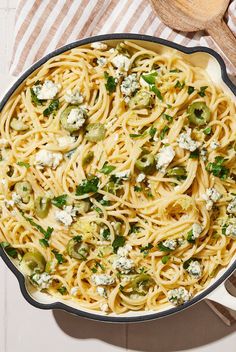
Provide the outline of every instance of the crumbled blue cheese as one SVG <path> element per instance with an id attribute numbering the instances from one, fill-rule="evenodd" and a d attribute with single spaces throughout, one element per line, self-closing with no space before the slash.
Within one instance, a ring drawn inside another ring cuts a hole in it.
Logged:
<path id="1" fill-rule="evenodd" d="M 177 246 L 177 241 L 173 239 L 171 239 L 163 241 L 163 245 L 171 250 L 175 250 Z"/>
<path id="2" fill-rule="evenodd" d="M 50 80 L 45 80 L 45 81 L 42 86 L 41 84 L 40 84 L 33 87 L 33 90 L 39 100 L 44 100 L 53 99 L 61 88 L 61 86 L 60 84 L 56 84 Z"/>
<path id="3" fill-rule="evenodd" d="M 78 129 L 85 123 L 86 111 L 85 109 L 81 108 L 76 108 L 71 110 L 67 118 L 67 123 Z"/>
<path id="4" fill-rule="evenodd" d="M 137 74 L 135 73 L 128 75 L 123 81 L 121 84 L 120 89 L 121 87 L 121 92 L 127 97 L 129 97 L 133 95 L 139 88 L 139 84 L 137 78 Z"/>
<path id="5" fill-rule="evenodd" d="M 116 56 L 111 60 L 112 63 L 119 71 L 123 72 L 125 71 L 126 73 L 129 69 L 130 65 L 130 59 L 125 56 L 121 54 L 120 54 Z"/>
<path id="6" fill-rule="evenodd" d="M 234 197 L 234 199 L 228 204 L 227 208 L 227 212 L 231 214 L 236 214 L 236 197 Z"/>
<path id="7" fill-rule="evenodd" d="M 70 146 L 71 144 L 75 143 L 76 139 L 75 137 L 69 136 L 63 136 L 65 137 L 60 137 L 57 139 L 58 141 L 59 146 L 62 147 Z"/>
<path id="8" fill-rule="evenodd" d="M 128 274 L 134 267 L 134 263 L 132 259 L 129 259 L 123 256 L 118 256 L 113 263 L 113 268 L 118 270 L 120 273 L 124 274 Z"/>
<path id="9" fill-rule="evenodd" d="M 59 152 L 53 152 L 43 149 L 42 149 L 36 154 L 35 159 L 35 164 L 40 166 L 43 167 L 47 166 L 53 169 L 56 169 L 62 160 L 63 158 L 63 154 Z"/>
<path id="10" fill-rule="evenodd" d="M 141 173 L 137 176 L 136 181 L 137 182 L 142 182 L 146 177 L 147 176 L 143 173 Z"/>
<path id="11" fill-rule="evenodd" d="M 189 301 L 190 297 L 191 297 L 189 292 L 183 287 L 178 287 L 180 288 L 173 289 L 168 291 L 168 298 L 169 302 L 170 302 L 175 305 L 181 305 L 186 302 Z"/>
<path id="12" fill-rule="evenodd" d="M 107 303 L 100 303 L 99 307 L 100 305 L 100 310 L 105 313 L 107 313 L 109 311 L 109 307 Z"/>
<path id="13" fill-rule="evenodd" d="M 107 298 L 107 292 L 105 288 L 103 287 L 98 286 L 97 288 L 97 292 L 99 296 L 106 298 Z"/>
<path id="14" fill-rule="evenodd" d="M 117 172 L 115 175 L 116 177 L 124 180 L 128 180 L 130 176 L 130 172 L 132 172 L 128 169 L 129 170 L 120 171 L 122 172 Z"/>
<path id="15" fill-rule="evenodd" d="M 7 180 L 4 178 L 3 177 L 0 181 L 2 185 L 6 185 L 7 184 Z"/>
<path id="16" fill-rule="evenodd" d="M 100 42 L 93 42 L 95 43 L 91 43 L 91 48 L 99 50 L 107 50 L 108 46 L 107 48 L 107 44 Z"/>
<path id="17" fill-rule="evenodd" d="M 192 227 L 192 239 L 194 240 L 198 238 L 202 232 L 203 231 L 203 227 L 198 223 L 194 223 Z"/>
<path id="18" fill-rule="evenodd" d="M 234 217 L 235 218 L 230 218 L 229 223 L 226 229 L 225 234 L 225 235 L 230 237 L 234 239 L 236 238 L 236 218 Z"/>
<path id="19" fill-rule="evenodd" d="M 117 255 L 122 257 L 126 257 L 132 249 L 132 246 L 128 244 L 124 245 L 126 246 L 120 247 L 119 248 L 117 252 Z"/>
<path id="20" fill-rule="evenodd" d="M 70 89 L 66 90 L 66 93 L 64 97 L 64 98 L 67 103 L 74 104 L 80 104 L 84 101 L 84 97 L 83 96 L 79 91 L 78 89 L 73 92 L 71 91 L 73 90 Z"/>
<path id="21" fill-rule="evenodd" d="M 171 163 L 175 156 L 175 152 L 173 148 L 170 146 L 166 146 L 168 147 L 163 147 L 160 151 L 157 156 L 157 163 L 156 167 L 157 169 L 162 171 L 165 172 L 165 170 L 169 165 Z"/>
<path id="22" fill-rule="evenodd" d="M 45 289 L 49 287 L 52 281 L 52 277 L 47 273 L 45 272 L 43 273 L 36 273 L 32 275 L 32 281 L 36 283 L 40 289 Z"/>
<path id="23" fill-rule="evenodd" d="M 99 286 L 101 285 L 106 286 L 114 284 L 115 280 L 112 276 L 104 274 L 96 274 L 92 275 L 91 279 L 93 283 L 95 286 Z"/>
<path id="24" fill-rule="evenodd" d="M 184 149 L 188 150 L 192 152 L 196 150 L 200 145 L 201 143 L 196 141 L 191 138 L 191 130 L 189 127 L 186 131 L 186 132 L 180 134 L 178 140 L 179 147 L 183 148 Z"/>
<path id="25" fill-rule="evenodd" d="M 201 276 L 202 272 L 201 266 L 199 262 L 196 260 L 192 260 L 189 265 L 187 269 L 186 269 L 188 273 L 196 278 L 199 278 Z"/>
<path id="26" fill-rule="evenodd" d="M 21 201 L 21 196 L 19 195 L 15 192 L 13 192 L 12 195 L 12 199 L 8 200 L 5 200 L 5 204 L 8 208 L 9 206 L 12 207 L 16 204 L 19 204 Z"/>
<path id="27" fill-rule="evenodd" d="M 70 226 L 71 225 L 73 221 L 73 217 L 77 216 L 76 215 L 76 211 L 74 207 L 73 209 L 73 206 L 69 205 L 71 206 L 66 206 L 63 210 L 59 210 L 55 212 L 55 216 L 56 220 L 60 222 L 64 225 L 66 226 Z"/>
<path id="28" fill-rule="evenodd" d="M 200 156 L 203 161 L 206 161 L 207 159 L 206 154 L 207 156 L 207 149 L 206 148 L 202 148 L 200 151 Z"/>
<path id="29" fill-rule="evenodd" d="M 70 295 L 75 296 L 77 296 L 77 294 L 79 290 L 79 286 L 75 286 L 73 287 L 72 287 L 70 291 Z"/>
<path id="30" fill-rule="evenodd" d="M 212 208 L 214 203 L 218 201 L 221 197 L 222 195 L 214 188 L 208 188 L 206 191 L 206 193 L 202 195 L 202 200 L 203 198 L 206 202 L 206 208 L 207 210 L 211 210 Z"/>
<path id="31" fill-rule="evenodd" d="M 101 57 L 97 59 L 97 62 L 98 66 L 103 67 L 107 64 L 107 58 L 103 57 Z"/>
<path id="32" fill-rule="evenodd" d="M 214 150 L 217 149 L 220 145 L 220 143 L 214 140 L 212 142 L 211 140 L 210 147 L 213 151 Z"/>

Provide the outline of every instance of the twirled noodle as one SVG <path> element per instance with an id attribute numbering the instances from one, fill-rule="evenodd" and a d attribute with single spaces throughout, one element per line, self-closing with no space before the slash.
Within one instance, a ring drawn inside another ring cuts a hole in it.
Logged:
<path id="1" fill-rule="evenodd" d="M 95 43 L 90 46 L 78 47 L 50 59 L 28 78 L 6 104 L 1 113 L 0 127 L 1 139 L 0 197 L 1 205 L 0 238 L 7 253 L 14 258 L 35 288 L 64 300 L 72 300 L 84 308 L 120 314 L 130 310 L 157 310 L 172 304 L 181 304 L 209 285 L 219 270 L 228 265 L 236 250 L 236 219 L 235 152 L 236 116 L 235 104 L 222 88 L 215 85 L 204 70 L 187 62 L 176 52 L 161 54 L 143 48 L 132 42 L 124 42 L 111 49 L 104 43 Z"/>

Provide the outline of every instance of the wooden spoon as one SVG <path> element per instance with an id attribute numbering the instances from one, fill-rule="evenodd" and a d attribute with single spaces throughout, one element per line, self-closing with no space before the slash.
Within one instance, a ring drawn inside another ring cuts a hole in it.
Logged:
<path id="1" fill-rule="evenodd" d="M 228 58 L 232 62 L 235 67 L 236 65 L 236 38 L 225 23 L 223 17 L 229 4 L 230 0 L 151 0 L 153 7 L 157 14 L 166 25 L 176 30 L 192 32 L 193 31 L 204 30 L 208 32 L 212 37 Z"/>

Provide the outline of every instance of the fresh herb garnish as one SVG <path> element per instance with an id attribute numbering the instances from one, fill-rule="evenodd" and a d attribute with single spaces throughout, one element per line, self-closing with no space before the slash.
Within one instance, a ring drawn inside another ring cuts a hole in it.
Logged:
<path id="1" fill-rule="evenodd" d="M 215 176 L 220 178 L 224 180 L 228 177 L 229 173 L 229 169 L 224 166 L 223 164 L 226 160 L 224 157 L 218 156 L 216 158 L 215 156 L 215 161 L 213 162 L 208 163 L 206 169 Z"/>
<path id="2" fill-rule="evenodd" d="M 190 258 L 186 261 L 183 263 L 183 267 L 185 270 L 188 269 L 189 266 L 192 261 L 199 261 L 199 259 L 197 258 L 192 258 L 194 257 Z"/>
<path id="3" fill-rule="evenodd" d="M 195 88 L 193 86 L 189 86 L 188 89 L 188 94 L 190 95 L 194 92 Z"/>
<path id="4" fill-rule="evenodd" d="M 108 200 L 101 199 L 99 202 L 102 206 L 107 206 L 111 205 L 111 202 Z"/>
<path id="5" fill-rule="evenodd" d="M 67 290 L 65 286 L 62 286 L 56 290 L 58 291 L 61 295 L 63 295 L 67 294 Z"/>
<path id="6" fill-rule="evenodd" d="M 164 139 L 165 136 L 170 129 L 167 125 L 165 126 L 164 126 L 162 130 L 160 132 L 160 138 L 161 140 Z"/>
<path id="7" fill-rule="evenodd" d="M 117 251 L 119 247 L 123 247 L 125 243 L 125 238 L 124 236 L 116 235 L 114 241 L 113 240 L 112 245 L 114 253 L 117 253 Z"/>
<path id="8" fill-rule="evenodd" d="M 155 135 L 157 130 L 156 128 L 152 126 L 149 130 L 149 134 L 151 137 L 152 139 Z"/>
<path id="9" fill-rule="evenodd" d="M 49 246 L 48 242 L 51 237 L 52 231 L 53 233 L 53 228 L 49 227 L 48 226 L 46 231 L 41 225 L 40 225 L 35 222 L 32 218 L 28 217 L 21 211 L 22 216 L 34 227 L 40 232 L 44 235 L 44 239 L 40 239 L 39 241 L 42 246 L 47 247 Z"/>
<path id="10" fill-rule="evenodd" d="M 203 97 L 207 94 L 205 92 L 208 87 L 209 86 L 202 86 L 201 88 L 200 86 L 200 91 L 198 93 L 199 96 Z"/>
<path id="11" fill-rule="evenodd" d="M 31 94 L 31 98 L 33 105 L 37 106 L 38 105 L 42 105 L 42 103 L 38 98 L 33 89 L 31 88 L 30 90 Z"/>
<path id="12" fill-rule="evenodd" d="M 187 234 L 187 241 L 190 243 L 195 243 L 195 239 L 193 237 L 193 230 L 190 230 Z"/>
<path id="13" fill-rule="evenodd" d="M 166 252 L 170 252 L 171 250 L 171 249 L 163 245 L 163 242 L 159 242 L 161 243 L 158 243 L 158 249 L 161 251 Z"/>
<path id="14" fill-rule="evenodd" d="M 51 201 L 52 204 L 61 209 L 67 204 L 67 196 L 68 195 L 64 194 L 53 198 Z"/>
<path id="15" fill-rule="evenodd" d="M 171 256 L 166 255 L 162 257 L 161 260 L 163 264 L 165 264 L 169 261 L 170 257 Z"/>
<path id="16" fill-rule="evenodd" d="M 226 230 L 228 226 L 226 223 L 222 226 L 222 234 L 225 235 L 226 235 Z"/>
<path id="17" fill-rule="evenodd" d="M 205 135 L 210 135 L 212 130 L 212 128 L 210 127 L 208 127 L 204 129 L 203 132 Z"/>
<path id="18" fill-rule="evenodd" d="M 178 79 L 174 87 L 180 89 L 181 89 L 185 86 L 185 82 L 183 82 L 181 83 Z"/>
<path id="19" fill-rule="evenodd" d="M 79 236 L 75 236 L 72 238 L 74 241 L 74 242 L 78 243 L 82 242 L 82 236 L 78 235 Z"/>
<path id="20" fill-rule="evenodd" d="M 168 72 L 174 73 L 178 73 L 182 72 L 180 69 L 176 68 L 177 69 L 172 69 Z"/>
<path id="21" fill-rule="evenodd" d="M 92 177 L 88 179 L 83 180 L 81 184 L 76 187 L 76 195 L 78 196 L 86 194 L 92 192 L 97 192 L 98 188 L 99 178 L 95 176 Z"/>
<path id="22" fill-rule="evenodd" d="M 106 78 L 106 82 L 105 86 L 108 92 L 110 93 L 115 92 L 117 83 L 116 79 L 114 77 L 110 76 L 109 75 L 106 71 L 104 74 L 105 80 Z"/>
<path id="23" fill-rule="evenodd" d="M 30 164 L 25 162 L 19 161 L 21 162 L 17 162 L 17 165 L 24 167 L 27 169 L 30 168 Z"/>
<path id="24" fill-rule="evenodd" d="M 48 107 L 49 108 L 47 108 L 43 111 L 43 115 L 45 116 L 49 116 L 51 114 L 55 111 L 59 109 L 59 100 L 57 99 L 53 99 L 55 100 L 52 100 Z"/>
<path id="25" fill-rule="evenodd" d="M 133 233 L 137 233 L 140 232 L 140 227 L 135 224 L 131 224 L 130 227 L 129 234 Z"/>
<path id="26" fill-rule="evenodd" d="M 112 171 L 116 169 L 116 167 L 111 165 L 108 165 L 108 162 L 105 162 L 103 166 L 99 171 L 104 174 L 107 175 L 111 173 Z"/>
<path id="27" fill-rule="evenodd" d="M 172 122 L 173 121 L 173 117 L 167 114 L 163 113 L 163 116 L 168 122 Z"/>
<path id="28" fill-rule="evenodd" d="M 52 249 L 52 253 L 56 256 L 55 257 L 57 260 L 59 264 L 61 264 L 65 262 L 66 260 L 63 256 L 63 255 L 58 252 L 58 251 L 54 249 L 53 251 Z"/>
<path id="29" fill-rule="evenodd" d="M 18 256 L 18 251 L 7 242 L 1 242 L 0 244 L 1 246 L 6 252 L 10 257 L 15 258 Z"/>
<path id="30" fill-rule="evenodd" d="M 190 153 L 189 157 L 192 159 L 198 159 L 200 153 L 199 149 L 198 149 L 194 150 L 194 151 Z"/>
<path id="31" fill-rule="evenodd" d="M 159 89 L 154 85 L 151 86 L 151 91 L 153 91 L 158 98 L 162 101 L 163 99 L 162 95 Z"/>
<path id="32" fill-rule="evenodd" d="M 140 248 L 140 252 L 144 254 L 145 258 L 147 256 L 149 252 L 153 247 L 153 246 L 150 242 L 149 244 L 145 246 Z"/>
<path id="33" fill-rule="evenodd" d="M 110 236 L 110 231 L 107 227 L 105 230 L 104 228 L 102 232 L 101 233 L 102 238 L 103 236 L 103 239 L 108 240 L 109 240 Z"/>
<path id="34" fill-rule="evenodd" d="M 141 192 L 142 191 L 142 187 L 136 186 L 134 186 L 134 191 L 137 192 Z"/>
<path id="35" fill-rule="evenodd" d="M 154 73 L 146 74 L 141 75 L 142 79 L 150 85 L 154 85 L 156 80 L 156 78 L 158 75 L 158 73 L 156 72 L 152 72 Z"/>

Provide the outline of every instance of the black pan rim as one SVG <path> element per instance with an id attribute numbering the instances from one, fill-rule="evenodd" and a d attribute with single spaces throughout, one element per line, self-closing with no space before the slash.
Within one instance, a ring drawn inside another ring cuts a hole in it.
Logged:
<path id="1" fill-rule="evenodd" d="M 4 250 L 0 247 L 0 255 L 6 265 L 14 274 L 18 281 L 22 295 L 28 303 L 37 308 L 47 310 L 51 310 L 56 309 L 65 311 L 84 318 L 95 320 L 102 322 L 119 323 L 135 323 L 148 321 L 166 317 L 181 311 L 195 304 L 205 298 L 231 275 L 236 268 L 236 261 L 232 264 L 230 266 L 223 275 L 207 288 L 189 301 L 180 306 L 170 308 L 166 310 L 148 313 L 144 315 L 130 316 L 116 316 L 102 315 L 81 310 L 67 305 L 61 302 L 57 302 L 49 304 L 44 304 L 37 301 L 31 297 L 27 290 L 24 276 L 17 268 L 11 259 L 7 255 Z M 227 73 L 225 64 L 221 56 L 211 48 L 199 46 L 191 47 L 186 47 L 176 43 L 163 39 L 148 35 L 128 33 L 116 33 L 114 34 L 109 34 L 99 35 L 79 40 L 61 47 L 48 54 L 34 64 L 22 74 L 6 93 L 0 104 L 0 111 L 1 111 L 11 96 L 26 78 L 51 58 L 76 47 L 92 43 L 97 41 L 118 40 L 137 40 L 156 43 L 172 48 L 187 54 L 191 54 L 199 52 L 208 54 L 214 57 L 219 63 L 221 70 L 221 78 L 236 97 L 236 87 L 230 79 Z"/>

